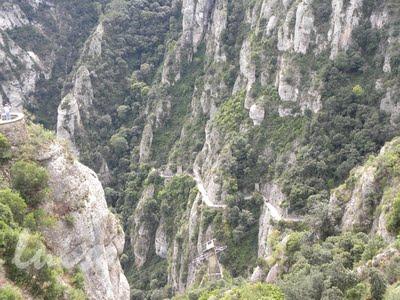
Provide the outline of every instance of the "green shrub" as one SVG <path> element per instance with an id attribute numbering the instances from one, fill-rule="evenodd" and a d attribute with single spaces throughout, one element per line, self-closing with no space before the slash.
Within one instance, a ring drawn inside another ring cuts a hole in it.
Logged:
<path id="1" fill-rule="evenodd" d="M 28 205 L 35 206 L 42 202 L 47 193 L 48 183 L 48 176 L 47 171 L 36 163 L 32 162 L 23 161 L 19 161 L 14 164 L 11 169 L 11 174 L 12 184 L 13 188 L 20 192 L 21 196 L 25 199 Z"/>
<path id="2" fill-rule="evenodd" d="M 42 240 L 42 236 L 37 233 L 35 234 L 21 233 L 17 238 L 23 239 L 25 248 L 19 248 L 19 251 L 14 254 L 15 244 L 8 243 L 7 249 L 11 249 L 6 257 L 5 262 L 8 278 L 20 285 L 28 287 L 31 293 L 35 298 L 54 299 L 61 299 L 66 289 L 65 286 L 60 283 L 63 272 L 62 268 L 56 264 L 56 260 L 51 256 L 46 253 L 46 248 Z M 23 268 L 17 264 L 20 262 L 24 264 Z M 28 265 L 24 265 L 28 263 L 31 263 Z"/>
<path id="3" fill-rule="evenodd" d="M 26 215 L 24 219 L 23 226 L 31 230 L 32 231 L 39 231 L 40 228 L 46 227 L 50 227 L 54 225 L 56 221 L 55 217 L 48 214 L 45 210 L 41 209 L 36 209 Z"/>
<path id="4" fill-rule="evenodd" d="M 333 287 L 323 292 L 321 300 L 341 300 L 344 298 L 343 295 L 342 291 L 336 287 Z"/>
<path id="5" fill-rule="evenodd" d="M 16 288 L 9 285 L 7 285 L 5 286 L 0 288 L 0 300 L 23 300 L 23 297 L 20 291 L 16 289 Z"/>
<path id="6" fill-rule="evenodd" d="M 10 225 L 14 223 L 13 215 L 11 211 L 11 210 L 8 205 L 1 203 L 0 204 L 0 221 L 6 222 L 5 223 Z"/>
<path id="7" fill-rule="evenodd" d="M 367 261 L 371 259 L 376 255 L 378 254 L 380 250 L 386 246 L 386 245 L 382 237 L 378 236 L 370 239 L 368 243 L 365 247 L 365 249 L 362 255 L 362 259 L 365 261 Z"/>
<path id="8" fill-rule="evenodd" d="M 274 300 L 284 300 L 284 295 L 278 287 L 268 284 L 258 283 L 256 284 L 247 284 L 243 286 L 233 289 L 232 293 L 228 293 L 227 295 L 222 298 L 223 300 L 246 299 Z"/>
<path id="9" fill-rule="evenodd" d="M 317 25 L 322 25 L 327 22 L 324 21 L 328 19 L 329 19 L 332 12 L 332 5 L 330 1 L 328 0 L 315 0 L 312 2 L 312 6 L 314 13 L 315 17 L 315 21 Z"/>
<path id="10" fill-rule="evenodd" d="M 286 245 L 286 254 L 289 258 L 292 257 L 295 253 L 296 252 L 300 250 L 301 246 L 301 240 L 303 236 L 303 233 L 296 232 L 289 235 Z"/>
<path id="11" fill-rule="evenodd" d="M 82 290 L 74 289 L 69 289 L 67 290 L 68 298 L 66 299 L 75 300 L 87 300 L 87 298 L 85 294 Z"/>
<path id="12" fill-rule="evenodd" d="M 7 205 L 11 210 L 12 213 L 15 220 L 16 221 L 21 224 L 23 221 L 26 211 L 27 206 L 25 202 L 20 196 L 20 195 L 16 193 L 9 189 L 3 189 L 5 190 L 0 190 L 0 203 Z"/>
<path id="13" fill-rule="evenodd" d="M 364 89 L 359 85 L 355 85 L 357 86 L 354 86 L 352 90 L 353 94 L 357 97 L 361 97 L 364 93 Z"/>
<path id="14" fill-rule="evenodd" d="M 394 201 L 391 211 L 388 217 L 387 225 L 387 229 L 391 232 L 397 234 L 399 234 L 400 232 L 400 195 L 398 195 Z"/>
<path id="15" fill-rule="evenodd" d="M 195 181 L 190 177 L 185 175 L 183 176 L 174 176 L 164 187 L 157 195 L 157 199 L 160 204 L 161 202 L 161 214 L 164 219 L 166 223 L 166 230 L 167 234 L 172 236 L 175 232 L 177 227 L 176 221 L 176 217 L 180 217 L 186 209 L 187 203 L 191 200 L 190 196 L 194 193 Z"/>
<path id="16" fill-rule="evenodd" d="M 357 284 L 354 288 L 349 289 L 346 293 L 346 299 L 351 300 L 355 300 L 364 299 L 366 295 L 367 291 L 367 288 L 365 284 L 363 283 L 359 283 L 361 284 Z"/>
<path id="17" fill-rule="evenodd" d="M 117 135 L 113 135 L 110 140 L 110 145 L 114 151 L 117 155 L 120 155 L 124 153 L 128 150 L 129 146 L 128 142 L 127 141 L 123 136 L 116 134 Z"/>
<path id="18" fill-rule="evenodd" d="M 125 121 L 128 117 L 130 112 L 130 107 L 126 105 L 122 105 L 117 108 L 117 111 L 118 117 L 121 121 Z"/>
<path id="19" fill-rule="evenodd" d="M 371 295 L 373 300 L 382 300 L 385 293 L 387 285 L 386 281 L 384 277 L 378 270 L 374 269 L 371 272 L 370 277 L 371 291 Z"/>
<path id="20" fill-rule="evenodd" d="M 241 92 L 231 98 L 223 103 L 219 109 L 215 117 L 215 121 L 217 126 L 226 134 L 237 133 L 242 122 L 246 117 L 246 112 L 244 108 L 244 96 L 245 96 L 244 92 Z"/>
<path id="21" fill-rule="evenodd" d="M 76 270 L 74 274 L 72 279 L 72 283 L 74 286 L 75 287 L 79 289 L 84 289 L 85 283 L 84 275 L 83 274 L 81 270 Z"/>
<path id="22" fill-rule="evenodd" d="M 396 75 L 399 75 L 400 73 L 400 54 L 395 54 L 397 55 L 393 55 L 391 58 L 392 73 Z"/>
<path id="23" fill-rule="evenodd" d="M 259 283 L 252 284 L 239 281 L 235 283 L 223 280 L 220 280 L 209 284 L 208 286 L 198 289 L 190 291 L 185 295 L 175 297 L 174 299 L 206 300 L 210 299 L 233 300 L 237 300 L 241 299 L 246 300 L 284 300 L 284 295 L 280 289 L 276 286 L 271 284 Z"/>
<path id="24" fill-rule="evenodd" d="M 0 160 L 3 161 L 11 158 L 12 155 L 11 150 L 11 146 L 8 140 L 4 135 L 0 133 Z"/>
<path id="25" fill-rule="evenodd" d="M 13 229 L 7 224 L 3 221 L 0 220 L 0 256 L 4 259 L 9 259 L 11 260 L 14 255 L 14 250 L 18 240 L 18 231 Z"/>

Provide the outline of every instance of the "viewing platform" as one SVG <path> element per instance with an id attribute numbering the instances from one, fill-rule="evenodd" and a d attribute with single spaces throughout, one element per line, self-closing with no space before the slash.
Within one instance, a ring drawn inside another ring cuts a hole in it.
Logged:
<path id="1" fill-rule="evenodd" d="M 6 136 L 11 144 L 15 146 L 19 145 L 25 142 L 27 137 L 27 132 L 25 120 L 25 117 L 23 113 L 12 112 L 10 120 L 6 120 L 4 114 L 1 115 L 0 122 L 0 132 Z"/>
<path id="2" fill-rule="evenodd" d="M 11 113 L 11 119 L 7 120 L 4 114 L 2 115 L 1 116 L 0 122 L 0 126 L 3 125 L 14 123 L 18 122 L 24 119 L 24 114 L 22 113 Z"/>

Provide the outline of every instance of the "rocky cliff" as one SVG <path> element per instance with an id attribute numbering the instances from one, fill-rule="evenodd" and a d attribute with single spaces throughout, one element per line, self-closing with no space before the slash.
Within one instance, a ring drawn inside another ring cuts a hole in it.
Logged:
<path id="1" fill-rule="evenodd" d="M 37 125 L 26 125 L 26 121 L 24 119 L 5 125 L 0 125 L 0 131 L 12 142 L 15 152 L 27 159 L 35 161 L 44 166 L 49 178 L 49 194 L 41 206 L 44 212 L 54 218 L 54 224 L 40 227 L 48 252 L 59 258 L 63 267 L 67 270 L 79 269 L 84 277 L 85 293 L 89 299 L 129 299 L 129 286 L 121 267 L 119 259 L 124 248 L 124 233 L 119 220 L 108 210 L 102 186 L 97 176 L 94 172 L 77 161 L 66 145 L 52 137 Z M 14 157 L 15 161 L 19 157 Z"/>
<path id="2" fill-rule="evenodd" d="M 47 203 L 44 209 L 53 216 L 57 216 L 60 220 L 55 226 L 44 232 L 46 242 L 52 253 L 61 258 L 64 265 L 71 269 L 77 267 L 81 269 L 85 277 L 85 287 L 89 299 L 129 299 L 129 286 L 121 267 L 119 259 L 124 248 L 125 238 L 123 230 L 117 218 L 108 210 L 102 186 L 95 173 L 75 160 L 71 155 L 65 152 L 65 148 L 58 144 L 50 145 L 49 152 L 39 159 L 48 171 L 50 179 L 50 188 L 54 197 L 52 203 Z"/>
<path id="3" fill-rule="evenodd" d="M 56 110 L 61 98 L 61 90 L 62 82 L 71 70 L 73 65 L 78 58 L 79 49 L 96 23 L 103 1 L 82 3 L 77 2 L 62 3 L 55 1 L 43 1 L 3 1 L 0 7 L 0 37 L 1 77 L 0 102 L 11 102 L 15 110 L 22 110 L 22 107 L 28 107 L 35 112 L 37 117 L 47 124 L 51 124 L 56 118 Z M 51 112 L 47 116 L 44 111 Z M 80 13 L 85 10 L 85 14 Z"/>

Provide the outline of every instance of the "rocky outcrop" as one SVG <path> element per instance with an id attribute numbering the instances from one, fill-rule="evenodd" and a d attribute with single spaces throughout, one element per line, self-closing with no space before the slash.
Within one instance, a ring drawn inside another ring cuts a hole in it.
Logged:
<path id="1" fill-rule="evenodd" d="M 125 240 L 123 230 L 117 218 L 108 210 L 102 186 L 94 172 L 78 162 L 68 154 L 68 150 L 56 143 L 51 145 L 48 152 L 52 154 L 41 161 L 47 168 L 49 175 L 52 201 L 45 204 L 44 209 L 51 215 L 55 216 L 59 219 L 54 226 L 43 232 L 47 245 L 54 254 L 61 258 L 63 264 L 66 268 L 71 269 L 78 267 L 82 270 L 85 278 L 85 289 L 89 299 L 122 300 L 129 299 L 129 285 L 124 275 L 118 258 L 122 254 Z"/>
<path id="2" fill-rule="evenodd" d="M 341 226 L 342 230 L 347 231 L 355 230 L 364 228 L 368 228 L 370 220 L 369 216 L 373 207 L 371 208 L 369 203 L 366 201 L 369 197 L 373 197 L 376 193 L 375 186 L 375 181 L 376 181 L 374 173 L 377 172 L 375 168 L 371 166 L 357 170 L 353 176 L 356 178 L 357 182 L 354 186 L 351 192 L 351 197 L 347 202 L 344 210 L 344 214 L 342 218 Z"/>
<path id="3" fill-rule="evenodd" d="M 217 174 L 222 162 L 217 154 L 221 149 L 221 139 L 220 134 L 211 121 L 206 127 L 206 141 L 202 150 L 196 158 L 193 168 L 194 176 L 198 184 L 203 201 L 208 205 L 215 206 L 221 204 L 221 189 L 220 178 L 221 174 Z"/>
<path id="4" fill-rule="evenodd" d="M 306 54 L 311 40 L 311 35 L 314 29 L 314 17 L 312 12 L 311 3 L 313 1 L 307 0 L 309 1 L 304 1 L 299 4 L 297 8 L 296 15 L 296 20 L 294 36 L 294 48 L 295 52 Z"/>
<path id="5" fill-rule="evenodd" d="M 64 97 L 61 103 L 58 108 L 57 132 L 57 136 L 61 139 L 66 140 L 71 148 L 75 154 L 78 154 L 78 151 L 75 146 L 75 136 L 78 131 L 83 128 L 81 120 L 80 112 L 78 103 L 76 98 L 72 94 L 68 94 L 68 95 Z"/>
<path id="6" fill-rule="evenodd" d="M 84 56 L 92 58 L 97 58 L 101 57 L 102 53 L 102 45 L 104 32 L 104 28 L 103 23 L 100 23 L 92 35 L 88 40 L 84 48 Z"/>
<path id="7" fill-rule="evenodd" d="M 0 80 L 0 103 L 8 101 L 12 104 L 13 110 L 22 111 L 22 105 L 31 101 L 29 97 L 35 90 L 36 83 L 40 76 L 47 76 L 49 70 L 35 53 L 31 51 L 25 51 L 20 47 L 7 35 L 0 31 L 0 62 L 2 78 Z"/>
<path id="8" fill-rule="evenodd" d="M 25 14 L 18 5 L 12 3 L 6 2 L 0 5 L 0 30 L 4 30 L 11 29 L 16 27 L 20 27 L 29 23 L 29 21 Z"/>
<path id="9" fill-rule="evenodd" d="M 232 135 L 249 140 L 255 135 L 275 135 L 274 126 L 270 126 L 270 120 L 300 118 L 304 114 L 310 119 L 321 110 L 322 70 L 315 58 L 321 53 L 321 60 L 335 59 L 340 52 L 351 47 L 353 30 L 363 21 L 363 0 L 328 0 L 332 13 L 330 19 L 320 20 L 312 0 L 270 0 L 240 1 L 244 6 L 235 6 L 239 1 L 215 0 L 185 0 L 171 5 L 182 4 L 182 11 L 171 17 L 172 39 L 156 49 L 166 53 L 163 62 L 152 61 L 151 67 L 146 60 L 151 54 L 133 58 L 124 50 L 133 44 L 128 40 L 133 36 L 108 36 L 110 19 L 117 25 L 126 16 L 117 14 L 116 20 L 108 16 L 102 18 L 84 45 L 80 57 L 64 87 L 62 100 L 58 109 L 58 136 L 68 141 L 73 148 L 77 136 L 85 132 L 86 120 L 104 113 L 115 131 L 122 121 L 116 119 L 115 106 L 105 111 L 99 110 L 95 97 L 102 92 L 96 89 L 100 72 L 93 64 L 104 66 L 110 57 L 127 70 L 110 72 L 126 80 L 121 99 L 112 102 L 117 105 L 128 104 L 132 111 L 139 107 L 140 118 L 129 121 L 122 127 L 131 151 L 120 163 L 128 168 L 149 164 L 157 168 L 163 165 L 191 174 L 197 183 L 198 193 L 194 204 L 181 217 L 188 218 L 187 224 L 181 225 L 175 236 L 168 235 L 164 219 L 148 222 L 149 207 L 160 184 L 137 187 L 144 190 L 140 199 L 133 209 L 133 216 L 126 220 L 130 228 L 130 238 L 137 270 L 146 268 L 153 253 L 168 261 L 168 283 L 176 291 L 182 291 L 195 282 L 199 267 L 190 262 L 201 252 L 204 242 L 214 237 L 213 223 L 201 228 L 206 209 L 226 212 L 228 188 L 227 170 L 236 163 L 232 142 L 214 122 L 223 103 L 233 95 L 245 92 L 244 110 L 246 118 Z M 366 200 L 378 193 L 376 167 L 367 167 L 355 172 L 355 184 L 332 192 L 331 205 L 340 208 L 341 215 L 337 225 L 341 231 L 363 230 L 391 238 L 385 227 L 388 207 L 383 196 L 372 207 Z M 258 257 L 269 260 L 270 272 L 259 267 L 254 273 L 252 280 L 266 279 L 275 283 L 283 269 L 279 264 L 281 257 L 271 259 L 273 250 L 269 238 L 278 227 L 275 223 L 298 222 L 298 218 L 288 216 L 283 206 L 285 199 L 280 184 L 276 173 L 253 179 L 263 187 L 261 191 L 264 201 L 258 226 Z M 1 70 L 6 70 L 6 83 L 1 86 L 0 97 L 11 100 L 16 107 L 29 99 L 28 95 L 35 90 L 35 83 L 39 75 L 48 76 L 47 67 L 34 53 L 19 48 L 6 34 L 0 33 L 0 58 L 5 57 Z M 296 141 L 291 145 L 257 145 L 268 164 L 257 157 L 257 166 L 280 169 L 287 167 L 289 157 L 281 153 L 273 153 L 273 147 L 296 149 Z M 0 27 L 17 28 L 29 22 L 21 9 L 10 7 L 0 11 Z M 381 103 L 381 110 L 391 114 L 393 124 L 399 118 L 400 110 L 395 100 L 397 89 L 381 90 L 386 94 Z M 129 93 L 128 79 L 132 72 L 147 85 L 154 84 L 147 95 L 139 101 Z M 397 44 L 392 37 L 379 45 L 379 52 L 384 52 L 383 77 L 391 75 L 393 51 Z M 157 147 L 164 129 L 174 138 L 180 133 L 180 142 L 170 141 L 173 149 L 164 155 L 166 161 L 157 161 Z M 388 24 L 389 12 L 380 6 L 371 13 L 370 21 L 373 28 L 382 29 Z M 99 160 L 99 174 L 103 182 L 113 184 L 109 167 L 118 172 L 116 161 L 105 161 L 106 155 Z M 120 286 L 114 276 L 106 273 L 105 263 L 101 261 L 102 269 L 95 272 L 105 275 L 105 284 L 113 294 L 120 294 L 107 282 Z M 117 235 L 113 219 L 103 216 L 102 230 Z M 104 251 L 112 253 L 113 260 L 120 253 L 121 243 L 116 237 L 115 247 Z M 252 184 L 236 192 L 239 199 L 253 192 Z M 152 79 L 140 74 L 147 69 L 159 70 Z M 19 77 L 14 74 L 19 61 L 26 67 Z M 105 142 L 95 152 L 109 152 Z M 276 239 L 283 240 L 288 232 L 278 232 Z M 179 156 L 185 166 L 174 161 L 173 155 Z M 182 124 L 169 123 L 165 126 L 167 120 L 179 120 Z M 198 76 L 186 77 L 194 68 Z M 181 81 L 175 88 L 176 81 L 189 79 L 194 82 Z M 182 149 L 192 142 L 196 147 Z M 226 117 L 237 114 L 237 108 Z M 70 207 L 57 208 L 69 212 Z M 182 20 L 181 26 L 174 24 L 178 20 Z M 114 42 L 122 47 L 112 48 Z M 118 274 L 118 268 L 109 272 Z M 111 244 L 103 239 L 100 243 Z M 127 17 L 126 24 L 133 21 Z M 382 204 L 382 212 L 377 209 Z"/>
<path id="10" fill-rule="evenodd" d="M 255 126 L 256 125 L 260 125 L 264 119 L 265 115 L 265 111 L 263 107 L 259 105 L 255 104 L 254 104 L 250 107 L 249 116 L 253 121 Z"/>
<path id="11" fill-rule="evenodd" d="M 346 1 L 342 0 L 332 0 L 332 6 L 331 27 L 328 34 L 328 39 L 331 43 L 331 58 L 335 58 L 340 50 L 347 49 L 351 42 L 351 37 L 353 29 L 359 24 L 363 0 L 352 0 L 346 5 Z"/>
<path id="12" fill-rule="evenodd" d="M 276 183 L 269 183 L 264 186 L 262 190 L 262 194 L 264 199 L 264 203 L 261 214 L 259 222 L 258 247 L 258 256 L 262 258 L 267 258 L 272 252 L 270 245 L 267 244 L 267 239 L 274 227 L 273 224 L 274 221 L 279 221 L 283 214 L 280 207 L 285 199 L 285 197 L 280 188 Z"/>
<path id="13" fill-rule="evenodd" d="M 149 122 L 145 127 L 143 131 L 140 145 L 139 150 L 139 162 L 144 163 L 148 161 L 150 157 L 151 152 L 151 148 L 153 136 L 153 131 L 152 126 Z"/>
<path id="14" fill-rule="evenodd" d="M 168 250 L 168 243 L 165 228 L 165 224 L 164 220 L 160 220 L 160 223 L 157 229 L 155 237 L 155 250 L 157 255 L 162 258 L 167 258 Z"/>
<path id="15" fill-rule="evenodd" d="M 147 255 L 150 248 L 152 235 L 151 226 L 144 218 L 144 208 L 147 202 L 154 197 L 154 185 L 150 185 L 145 188 L 142 194 L 141 198 L 135 210 L 133 220 L 134 222 L 131 233 L 131 243 L 135 257 L 135 264 L 137 268 L 141 268 L 147 260 Z"/>
<path id="16" fill-rule="evenodd" d="M 243 43 L 240 53 L 240 74 L 236 80 L 235 85 L 233 91 L 235 92 L 239 91 L 243 89 L 246 90 L 246 97 L 245 106 L 248 110 L 253 103 L 253 99 L 251 98 L 250 91 L 252 87 L 256 80 L 256 68 L 251 59 L 252 55 L 251 45 L 250 38 L 247 38 Z"/>
<path id="17" fill-rule="evenodd" d="M 75 153 L 78 153 L 75 142 L 78 133 L 83 133 L 84 129 L 82 122 L 82 112 L 84 116 L 89 117 L 89 112 L 92 106 L 93 99 L 94 97 L 89 70 L 85 66 L 81 66 L 76 72 L 73 90 L 64 97 L 58 108 L 57 131 L 58 137 L 67 140 Z"/>
<path id="18" fill-rule="evenodd" d="M 398 86 L 393 86 L 395 87 L 389 87 L 386 92 L 385 97 L 381 100 L 380 109 L 385 112 L 389 114 L 391 117 L 391 121 L 396 123 L 399 119 L 400 115 L 400 105 L 396 99 L 397 96 L 400 90 Z"/>
<path id="19" fill-rule="evenodd" d="M 330 210 L 334 215 L 337 208 L 341 208 L 341 214 L 339 218 L 339 226 L 341 231 L 362 231 L 368 233 L 379 235 L 388 242 L 394 241 L 394 234 L 388 231 L 387 224 L 393 202 L 400 191 L 398 185 L 399 179 L 397 173 L 391 168 L 391 164 L 396 164 L 399 159 L 398 155 L 400 140 L 397 138 L 391 142 L 386 144 L 382 149 L 378 156 L 372 158 L 364 165 L 353 170 L 348 180 L 341 186 L 333 191 L 330 200 Z"/>
<path id="20" fill-rule="evenodd" d="M 211 16 L 212 22 L 208 23 L 212 25 L 207 33 L 206 40 L 207 43 L 206 48 L 206 53 L 208 58 L 217 63 L 226 61 L 226 55 L 224 52 L 222 39 L 224 31 L 226 30 L 227 21 L 228 17 L 228 11 L 227 7 L 229 2 L 225 0 L 213 0 L 215 3 L 213 12 Z"/>

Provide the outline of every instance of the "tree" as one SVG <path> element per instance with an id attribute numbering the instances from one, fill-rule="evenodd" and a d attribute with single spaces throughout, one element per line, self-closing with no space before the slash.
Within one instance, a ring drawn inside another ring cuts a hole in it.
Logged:
<path id="1" fill-rule="evenodd" d="M 354 86 L 352 90 L 354 95 L 357 97 L 361 97 L 364 93 L 364 89 L 359 85 L 355 85 L 357 86 Z"/>
<path id="2" fill-rule="evenodd" d="M 377 270 L 376 269 L 372 269 L 370 275 L 371 293 L 372 299 L 377 300 L 382 300 L 386 290 L 387 284 L 385 279 L 381 273 Z"/>
<path id="3" fill-rule="evenodd" d="M 25 202 L 20 196 L 19 194 L 15 193 L 9 189 L 3 189 L 5 190 L 0 190 L 0 203 L 6 205 L 10 208 L 15 220 L 21 224 L 23 220 L 26 212 L 26 208 L 27 206 Z"/>
<path id="4" fill-rule="evenodd" d="M 0 299 L 3 300 L 23 300 L 22 294 L 21 294 L 19 290 L 16 289 L 16 288 L 9 285 L 7 285 L 0 288 Z"/>
<path id="5" fill-rule="evenodd" d="M 11 158 L 12 154 L 11 153 L 11 146 L 8 140 L 4 135 L 0 133 L 0 161 L 3 161 Z"/>
<path id="6" fill-rule="evenodd" d="M 115 151 L 116 154 L 121 155 L 126 152 L 129 148 L 129 145 L 127 141 L 123 136 L 116 134 L 112 136 L 110 140 L 110 144 L 111 148 Z"/>
<path id="7" fill-rule="evenodd" d="M 398 195 L 394 201 L 393 206 L 389 215 L 387 223 L 387 229 L 391 232 L 396 234 L 400 233 L 400 195 Z"/>
<path id="8" fill-rule="evenodd" d="M 12 166 L 11 171 L 11 179 L 13 188 L 18 191 L 25 200 L 28 205 L 35 206 L 42 202 L 47 193 L 48 183 L 48 176 L 47 171 L 36 163 L 32 162 L 22 161 L 18 161 Z"/>
<path id="9" fill-rule="evenodd" d="M 122 121 L 126 121 L 129 116 L 130 111 L 130 107 L 126 105 L 122 105 L 117 108 L 117 110 L 118 118 Z"/>

